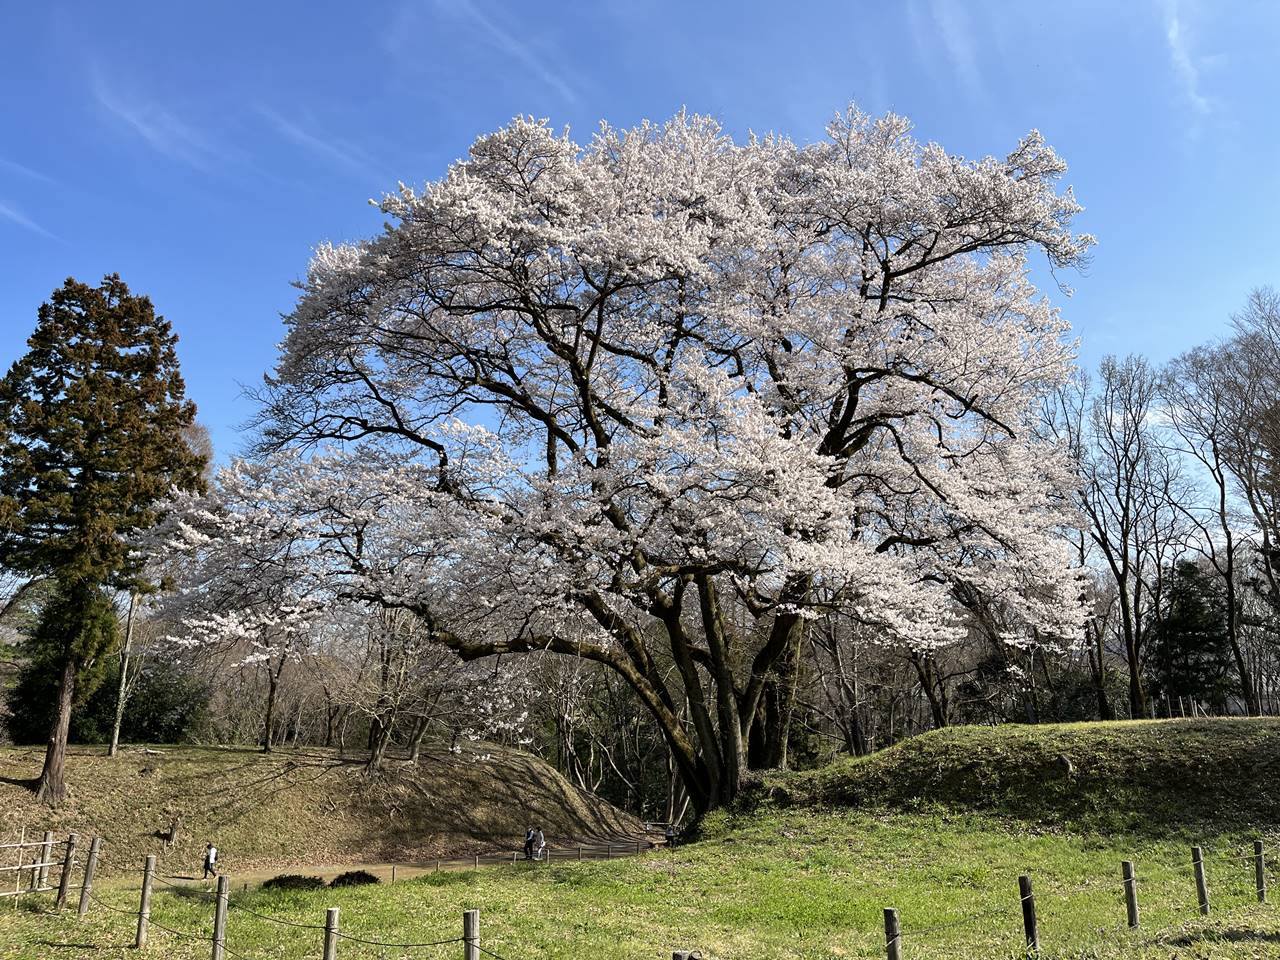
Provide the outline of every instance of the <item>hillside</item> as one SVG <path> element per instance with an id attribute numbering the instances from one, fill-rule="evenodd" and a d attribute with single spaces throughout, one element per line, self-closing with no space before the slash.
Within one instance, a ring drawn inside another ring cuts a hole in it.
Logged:
<path id="1" fill-rule="evenodd" d="M 1061 824 L 1083 830 L 1148 832 L 1207 825 L 1220 829 L 1280 825 L 1280 720 L 1243 718 L 1055 725 L 951 728 L 922 735 L 870 757 L 844 760 L 815 771 L 769 777 L 757 794 L 786 805 L 846 806 L 904 810 L 935 806 L 952 810 L 989 812 L 1038 824 Z"/>
<path id="2" fill-rule="evenodd" d="M 281 751 L 268 756 L 249 749 L 166 747 L 151 751 L 128 747 L 114 760 L 103 757 L 101 748 L 72 748 L 68 766 L 69 798 L 56 812 L 36 803 L 25 783 L 39 773 L 43 751 L 31 748 L 0 749 L 0 836 L 14 839 L 23 825 L 29 832 L 47 829 L 106 837 L 105 868 L 134 870 L 147 852 L 161 853 L 160 833 L 179 815 L 182 823 L 178 845 L 161 860 L 170 869 L 192 869 L 208 839 L 216 840 L 228 870 L 296 864 L 408 861 L 519 847 L 527 825 L 540 825 L 552 845 L 642 834 L 637 820 L 573 787 L 551 767 L 525 753 L 486 746 L 483 758 L 425 747 L 417 767 L 393 759 L 376 779 L 364 778 L 360 760 L 318 750 Z"/>

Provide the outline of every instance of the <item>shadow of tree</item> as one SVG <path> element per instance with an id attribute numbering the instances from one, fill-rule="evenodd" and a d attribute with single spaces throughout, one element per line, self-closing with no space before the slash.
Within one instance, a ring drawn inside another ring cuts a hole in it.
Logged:
<path id="1" fill-rule="evenodd" d="M 1172 946 L 1187 948 L 1214 942 L 1249 944 L 1247 943 L 1270 944 L 1280 943 L 1280 933 L 1256 931 L 1237 927 L 1232 928 L 1207 930 L 1194 935 L 1185 935 L 1161 941 Z"/>

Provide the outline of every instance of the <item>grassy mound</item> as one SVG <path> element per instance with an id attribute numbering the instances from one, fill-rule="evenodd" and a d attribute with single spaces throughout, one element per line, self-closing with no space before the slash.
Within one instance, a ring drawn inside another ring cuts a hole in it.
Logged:
<path id="1" fill-rule="evenodd" d="M 360 760 L 321 750 L 284 750 L 268 755 L 248 749 L 171 747 L 144 750 L 126 747 L 115 760 L 104 757 L 101 748 L 73 748 L 68 763 L 69 799 L 56 811 L 36 802 L 28 784 L 39 773 L 43 751 L 27 748 L 0 748 L 0 839 L 15 839 L 24 826 L 29 837 L 47 829 L 105 838 L 102 865 L 107 872 L 136 871 L 147 852 L 160 854 L 162 872 L 197 875 L 206 841 L 219 846 L 219 867 L 234 874 L 274 867 L 417 861 L 520 847 L 527 826 L 538 825 L 555 846 L 622 836 L 641 836 L 643 827 L 632 817 L 577 789 L 544 762 L 521 752 L 485 746 L 483 756 L 425 748 L 418 766 L 390 759 L 383 774 L 365 778 Z M 161 837 L 176 816 L 182 818 L 177 845 L 165 851 Z"/>
<path id="2" fill-rule="evenodd" d="M 1280 824 L 1280 719 L 1210 719 L 997 727 L 958 727 L 922 735 L 871 757 L 841 761 L 816 771 L 767 777 L 762 794 L 782 804 L 904 809 L 940 808 L 989 812 L 1034 823 L 1066 825 L 1081 830 L 1147 832 L 1211 825 L 1218 830 Z"/>

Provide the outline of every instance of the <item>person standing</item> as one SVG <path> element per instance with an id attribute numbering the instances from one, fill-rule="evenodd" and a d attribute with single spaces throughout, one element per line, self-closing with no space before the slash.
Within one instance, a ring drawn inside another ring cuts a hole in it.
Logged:
<path id="1" fill-rule="evenodd" d="M 526 832 L 524 843 L 524 860 L 530 860 L 533 858 L 535 831 L 533 827 L 529 827 Z"/>
<path id="2" fill-rule="evenodd" d="M 204 870 L 203 879 L 208 879 L 209 875 L 217 876 L 217 869 L 218 849 L 210 841 L 206 846 L 203 868 Z"/>
<path id="3" fill-rule="evenodd" d="M 541 860 L 546 846 L 545 838 L 541 828 L 536 828 L 534 834 L 535 859 Z"/>

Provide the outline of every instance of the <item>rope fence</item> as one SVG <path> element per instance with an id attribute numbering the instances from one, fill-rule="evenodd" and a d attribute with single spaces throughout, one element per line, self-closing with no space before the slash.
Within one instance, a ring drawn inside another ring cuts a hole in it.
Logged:
<path id="1" fill-rule="evenodd" d="M 1207 854 L 1201 846 L 1190 847 L 1190 863 L 1158 859 L 1121 861 L 1120 880 L 1093 876 L 1071 885 L 1056 884 L 1051 876 L 1039 877 L 1047 893 L 1036 894 L 1031 873 L 1019 875 L 1017 895 L 1004 903 L 958 917 L 920 925 L 905 923 L 898 908 L 884 907 L 884 949 L 887 960 L 903 960 L 912 945 L 936 934 L 984 925 L 984 935 L 1004 929 L 1014 937 L 1019 914 L 1027 949 L 1032 955 L 1040 950 L 1041 919 L 1048 919 L 1050 930 L 1071 914 L 1073 898 L 1091 894 L 1115 897 L 1116 907 L 1123 906 L 1123 920 L 1095 928 L 1097 933 L 1109 936 L 1141 929 L 1140 899 L 1143 886 L 1188 881 L 1185 909 L 1195 908 L 1202 917 L 1227 915 L 1249 904 L 1266 904 L 1274 868 L 1266 856 L 1277 849 L 1276 838 L 1254 840 L 1252 852 L 1232 850 Z M 461 944 L 464 960 L 479 960 L 482 955 L 499 960 L 510 960 L 480 942 L 479 910 L 464 911 L 461 936 L 446 936 L 424 941 L 383 940 L 341 929 L 338 907 L 327 908 L 323 924 L 302 922 L 264 913 L 231 899 L 229 876 L 219 875 L 216 895 L 173 882 L 157 874 L 155 855 L 146 856 L 137 906 L 131 909 L 103 900 L 92 889 L 99 865 L 110 864 L 102 839 L 95 836 L 88 847 L 80 873 L 79 919 L 84 919 L 92 906 L 136 921 L 135 947 L 145 947 L 151 927 L 178 938 L 209 944 L 212 960 L 254 960 L 229 945 L 226 928 L 228 912 L 242 914 L 273 925 L 307 932 L 322 944 L 322 960 L 337 960 L 340 943 L 403 951 L 437 949 Z M 40 840 L 1 845 L 0 850 L 15 851 L 18 863 L 0 869 L 0 878 L 11 872 L 17 877 L 17 889 L 0 893 L 11 896 L 58 890 L 54 911 L 65 908 L 76 863 L 77 834 L 55 843 L 51 832 Z M 152 889 L 156 881 L 179 896 L 214 908 L 212 926 L 194 932 L 157 921 L 151 914 Z M 1234 892 L 1226 898 L 1210 892 L 1211 864 L 1220 866 L 1213 879 L 1225 882 Z M 1182 920 L 1148 935 L 1160 939 L 1186 923 Z M 697 950 L 675 950 L 675 960 L 700 956 Z M 60 868 L 56 887 L 46 874 L 50 867 Z M 27 850 L 41 851 L 27 861 Z M 1240 900 L 1241 885 L 1249 892 Z"/>

